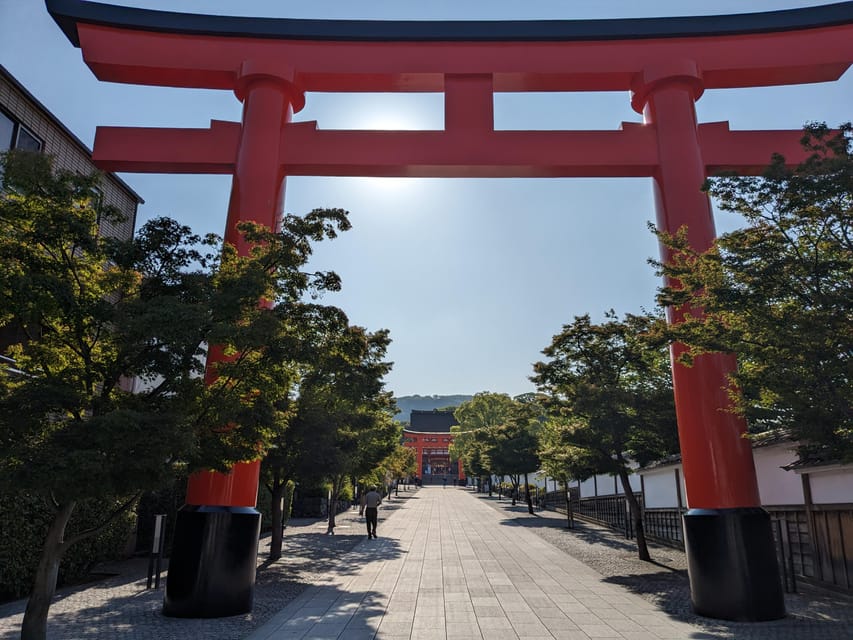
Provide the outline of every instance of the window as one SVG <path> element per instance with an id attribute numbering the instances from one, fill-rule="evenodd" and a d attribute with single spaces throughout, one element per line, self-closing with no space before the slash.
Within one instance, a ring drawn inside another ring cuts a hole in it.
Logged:
<path id="1" fill-rule="evenodd" d="M 43 146 L 43 141 L 27 128 L 4 113 L 0 111 L 0 152 L 12 149 L 18 149 L 28 151 L 40 151 Z"/>
<path id="2" fill-rule="evenodd" d="M 18 149 L 28 151 L 40 151 L 42 147 L 42 141 L 20 124 L 18 127 L 17 138 L 15 147 Z"/>
<path id="3" fill-rule="evenodd" d="M 13 136 L 15 132 L 15 123 L 8 117 L 4 113 L 0 112 L 0 152 L 10 149 L 12 145 Z"/>

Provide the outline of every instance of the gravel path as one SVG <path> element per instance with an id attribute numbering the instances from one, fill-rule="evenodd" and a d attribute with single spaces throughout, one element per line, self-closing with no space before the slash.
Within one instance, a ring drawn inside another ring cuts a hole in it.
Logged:
<path id="1" fill-rule="evenodd" d="M 853 639 L 853 597 L 799 584 L 800 594 L 786 594 L 785 600 L 788 617 L 782 620 L 758 623 L 739 623 L 714 620 L 694 614 L 691 607 L 686 555 L 682 550 L 653 543 L 648 544 L 653 563 L 639 561 L 635 541 L 626 539 L 609 529 L 575 519 L 575 529 L 568 530 L 566 515 L 538 509 L 532 517 L 523 503 L 512 506 L 510 501 L 475 494 L 495 509 L 512 514 L 516 526 L 526 527 L 548 542 L 602 574 L 607 582 L 621 585 L 650 602 L 676 619 L 702 626 L 709 634 L 702 638 L 733 638 L 739 640 L 790 638 L 794 640 L 816 640 Z"/>

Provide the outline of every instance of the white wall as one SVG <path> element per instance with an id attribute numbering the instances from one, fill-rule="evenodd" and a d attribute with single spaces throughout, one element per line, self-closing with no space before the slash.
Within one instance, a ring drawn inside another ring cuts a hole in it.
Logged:
<path id="1" fill-rule="evenodd" d="M 553 481 L 548 478 L 544 471 L 538 471 L 534 473 L 528 474 L 528 479 L 531 485 L 534 485 L 540 488 L 545 488 L 546 484 L 546 479 L 549 490 L 553 487 Z M 523 478 L 522 481 L 523 484 Z"/>
<path id="2" fill-rule="evenodd" d="M 813 504 L 826 504 L 849 503 L 853 502 L 853 468 L 848 467 L 836 470 L 821 472 L 813 472 L 809 474 L 812 496 Z"/>
<path id="3" fill-rule="evenodd" d="M 617 477 L 606 474 L 598 474 L 596 477 L 598 493 L 599 496 L 607 496 L 616 494 L 619 486 L 619 482 Z"/>
<path id="4" fill-rule="evenodd" d="M 653 469 L 642 473 L 643 480 L 645 505 L 648 508 L 678 508 L 678 497 L 675 473 L 677 468 L 680 477 L 681 465 Z"/>
<path id="5" fill-rule="evenodd" d="M 757 448 L 753 450 L 762 506 L 804 505 L 801 474 L 780 468 L 797 460 L 790 443 Z M 844 467 L 822 471 L 814 468 L 802 470 L 809 473 L 813 504 L 826 504 L 853 503 L 853 464 Z M 685 490 L 681 465 L 673 465 L 641 472 L 645 491 L 645 503 L 647 508 L 676 508 L 677 500 L 674 469 L 678 468 L 682 486 L 682 495 L 685 502 L 684 506 L 689 507 L 688 496 Z"/>
<path id="6" fill-rule="evenodd" d="M 766 506 L 777 505 L 798 505 L 804 503 L 804 498 L 801 479 L 799 474 L 780 468 L 797 460 L 797 456 L 791 448 L 790 443 L 771 446 L 754 448 L 753 453 L 758 481 L 761 503 Z"/>
<path id="7" fill-rule="evenodd" d="M 580 483 L 580 494 L 581 498 L 590 497 L 594 497 L 595 495 L 594 478 L 590 478 L 581 482 Z"/>

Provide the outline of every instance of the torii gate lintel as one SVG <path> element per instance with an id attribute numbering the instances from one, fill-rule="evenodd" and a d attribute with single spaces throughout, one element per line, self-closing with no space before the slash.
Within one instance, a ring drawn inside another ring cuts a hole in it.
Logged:
<path id="1" fill-rule="evenodd" d="M 526 131 L 466 129 L 465 145 L 459 145 L 458 130 L 415 131 L 323 130 L 313 121 L 288 123 L 282 126 L 279 163 L 287 176 L 514 178 L 536 177 L 652 177 L 659 161 L 653 125 L 624 121 L 618 130 Z M 209 129 L 181 129 L 121 127 L 98 127 L 93 158 L 102 170 L 140 173 L 233 174 L 242 125 L 236 122 L 212 121 Z M 803 159 L 802 130 L 732 131 L 727 122 L 698 124 L 701 149 L 708 176 L 731 170 L 750 176 L 762 172 L 776 152 L 782 154 L 791 166 Z"/>

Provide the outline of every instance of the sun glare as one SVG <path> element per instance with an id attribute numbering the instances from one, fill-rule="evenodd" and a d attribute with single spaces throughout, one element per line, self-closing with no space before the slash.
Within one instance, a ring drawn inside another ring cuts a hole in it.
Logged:
<path id="1" fill-rule="evenodd" d="M 374 130 L 420 130 L 429 129 L 425 120 L 416 113 L 398 112 L 390 110 L 380 110 L 376 111 L 363 113 L 353 128 L 355 129 Z"/>

